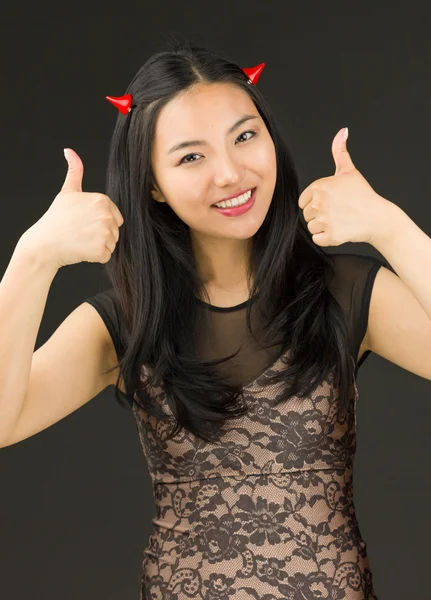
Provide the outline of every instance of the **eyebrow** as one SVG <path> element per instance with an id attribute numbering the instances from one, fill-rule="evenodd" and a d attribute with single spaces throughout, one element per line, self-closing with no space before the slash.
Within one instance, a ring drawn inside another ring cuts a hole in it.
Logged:
<path id="1" fill-rule="evenodd" d="M 208 143 L 203 140 L 193 140 L 189 141 L 184 141 L 179 143 L 175 145 L 169 150 L 168 154 L 170 154 L 186 147 L 200 145 L 204 145 Z M 226 135 L 230 135 L 232 133 L 245 122 L 252 119 L 258 119 L 258 116 L 254 115 L 245 115 L 242 117 L 228 129 Z"/>

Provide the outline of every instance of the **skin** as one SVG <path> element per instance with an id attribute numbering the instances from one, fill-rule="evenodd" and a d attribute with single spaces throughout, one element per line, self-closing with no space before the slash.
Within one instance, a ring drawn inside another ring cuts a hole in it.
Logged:
<path id="1" fill-rule="evenodd" d="M 276 158 L 274 144 L 266 126 L 250 97 L 235 85 L 223 83 L 199 84 L 178 96 L 163 108 L 157 120 L 152 155 L 152 166 L 156 185 L 152 192 L 154 200 L 167 203 L 180 219 L 188 225 L 199 271 L 208 290 L 220 290 L 237 292 L 246 286 L 246 264 L 249 259 L 252 239 L 262 224 L 270 207 L 276 182 Z M 210 205 L 243 189 L 249 189 L 257 187 L 256 201 L 253 207 L 243 215 L 235 217 L 225 217 Z M 190 146 L 168 154 L 174 144 L 187 140 L 205 140 L 207 144 Z M 242 124 L 233 133 L 226 135 L 227 130 L 246 113 L 258 117 Z"/>

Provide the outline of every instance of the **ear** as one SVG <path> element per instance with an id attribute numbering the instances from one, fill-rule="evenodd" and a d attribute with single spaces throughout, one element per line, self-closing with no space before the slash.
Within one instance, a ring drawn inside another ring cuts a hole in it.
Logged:
<path id="1" fill-rule="evenodd" d="M 160 191 L 155 189 L 152 189 L 151 192 L 153 199 L 159 202 L 164 202 L 164 200 L 162 198 Z"/>

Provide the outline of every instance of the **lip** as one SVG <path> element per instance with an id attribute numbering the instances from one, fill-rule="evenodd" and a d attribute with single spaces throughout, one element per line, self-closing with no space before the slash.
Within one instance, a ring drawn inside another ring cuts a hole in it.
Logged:
<path id="1" fill-rule="evenodd" d="M 256 188 L 247 188 L 237 193 L 219 200 L 215 203 L 214 203 L 210 206 L 213 206 L 218 203 L 229 200 L 231 200 L 234 198 L 238 197 L 251 190 L 253 191 Z"/>
<path id="2" fill-rule="evenodd" d="M 252 193 L 250 199 L 246 203 L 242 205 L 237 207 L 224 208 L 219 208 L 215 206 L 211 206 L 213 208 L 222 214 L 229 217 L 239 216 L 249 211 L 253 206 L 255 201 L 256 195 L 256 188 L 253 188 Z"/>

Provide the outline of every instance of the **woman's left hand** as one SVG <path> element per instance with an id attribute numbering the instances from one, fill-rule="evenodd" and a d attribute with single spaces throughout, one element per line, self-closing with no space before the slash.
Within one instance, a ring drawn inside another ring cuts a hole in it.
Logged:
<path id="1" fill-rule="evenodd" d="M 319 246 L 338 246 L 347 242 L 364 242 L 372 244 L 374 239 L 378 237 L 380 231 L 390 217 L 390 211 L 393 203 L 377 194 L 354 165 L 347 150 L 346 143 L 343 139 L 344 127 L 335 137 L 332 144 L 332 152 L 336 167 L 335 175 L 316 180 L 303 191 L 299 198 L 298 205 L 303 210 L 303 214 L 306 221 L 314 243 Z"/>

